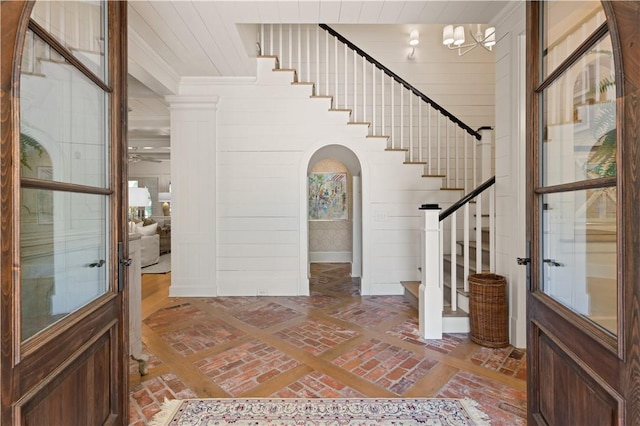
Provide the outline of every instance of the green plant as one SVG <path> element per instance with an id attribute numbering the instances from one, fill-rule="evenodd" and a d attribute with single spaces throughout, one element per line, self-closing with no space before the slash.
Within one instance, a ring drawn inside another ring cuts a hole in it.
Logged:
<path id="1" fill-rule="evenodd" d="M 40 143 L 35 139 L 26 133 L 20 132 L 20 161 L 22 165 L 30 170 L 32 170 L 31 166 L 28 163 L 28 158 L 31 151 L 35 151 L 40 158 L 44 152 L 44 149 Z"/>
<path id="2" fill-rule="evenodd" d="M 591 132 L 596 142 L 590 152 L 587 160 L 586 169 L 587 174 L 595 178 L 615 177 L 617 174 L 617 165 L 616 161 L 617 149 L 616 116 L 615 102 L 611 100 L 607 100 L 609 101 L 597 103 L 597 110 L 590 127 Z M 597 89 L 600 94 L 604 93 L 611 88 L 615 86 L 615 80 L 612 75 L 611 77 L 607 77 L 600 81 Z"/>

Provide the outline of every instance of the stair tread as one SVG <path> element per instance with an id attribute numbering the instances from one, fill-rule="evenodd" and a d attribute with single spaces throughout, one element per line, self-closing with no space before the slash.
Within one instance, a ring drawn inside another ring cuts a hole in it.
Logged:
<path id="1" fill-rule="evenodd" d="M 352 111 L 352 109 L 348 109 L 332 108 L 328 110 L 331 112 L 347 112 L 351 113 Z"/>
<path id="2" fill-rule="evenodd" d="M 313 82 L 303 82 L 298 81 L 290 83 L 293 85 L 310 85 L 312 86 L 316 84 Z"/>
<path id="3" fill-rule="evenodd" d="M 449 307 L 445 307 L 443 311 L 443 317 L 467 317 L 470 315 L 459 307 L 458 307 L 456 311 L 452 311 Z"/>
<path id="4" fill-rule="evenodd" d="M 446 187 L 442 187 L 439 189 L 443 190 L 448 191 L 464 191 L 464 188 Z"/>
<path id="5" fill-rule="evenodd" d="M 427 163 L 428 162 L 418 161 L 406 161 L 402 163 L 408 165 L 426 165 Z"/>
<path id="6" fill-rule="evenodd" d="M 489 252 L 490 248 L 490 244 L 486 239 L 482 239 L 482 251 L 484 251 Z M 475 249 L 477 249 L 477 241 L 469 241 L 469 247 Z M 456 244 L 461 246 L 462 248 L 464 245 L 464 241 L 456 241 Z"/>
<path id="7" fill-rule="evenodd" d="M 310 98 L 319 99 L 332 99 L 333 97 L 334 96 L 326 95 L 311 95 Z"/>
<path id="8" fill-rule="evenodd" d="M 456 259 L 458 267 L 459 266 L 464 266 L 464 256 L 462 255 L 456 255 Z M 482 263 L 483 268 L 489 269 L 488 259 L 487 255 L 482 257 L 483 261 Z M 470 257 L 469 262 L 469 266 L 470 270 L 476 271 L 475 267 L 476 261 L 475 263 L 475 258 L 471 259 Z M 444 255 L 443 258 L 446 262 L 451 262 L 451 255 Z"/>
<path id="9" fill-rule="evenodd" d="M 386 148 L 385 151 L 394 152 L 408 152 L 408 149 L 404 148 Z"/>
<path id="10" fill-rule="evenodd" d="M 351 125 L 365 125 L 370 126 L 371 124 L 370 122 L 356 121 L 352 122 L 349 122 L 346 124 Z"/>
<path id="11" fill-rule="evenodd" d="M 401 281 L 401 285 L 405 288 L 405 290 L 417 298 L 419 297 L 419 290 L 420 282 L 418 281 Z"/>
<path id="12" fill-rule="evenodd" d="M 446 175 L 430 174 L 423 174 L 422 177 L 428 177 L 441 178 L 445 178 L 446 176 Z"/>
<path id="13" fill-rule="evenodd" d="M 367 135 L 366 138 L 376 138 L 389 139 L 390 137 L 391 136 L 379 135 Z"/>

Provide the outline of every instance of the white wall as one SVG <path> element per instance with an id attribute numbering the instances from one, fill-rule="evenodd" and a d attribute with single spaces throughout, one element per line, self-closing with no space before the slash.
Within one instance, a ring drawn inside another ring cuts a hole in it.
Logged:
<path id="1" fill-rule="evenodd" d="M 308 294 L 306 187 L 309 161 L 317 150 L 328 145 L 341 145 L 352 151 L 359 159 L 362 169 L 362 193 L 363 261 L 362 290 L 364 294 L 401 294 L 400 280 L 419 280 L 419 205 L 438 202 L 440 181 L 421 178 L 422 167 L 402 164 L 405 153 L 385 151 L 384 140 L 366 140 L 366 126 L 348 124 L 348 112 L 329 112 L 329 99 L 310 99 L 311 86 L 292 85 L 292 72 L 273 72 L 274 59 L 258 59 L 258 79 L 200 78 L 184 78 L 179 95 L 168 99 L 172 106 L 172 183 L 176 197 L 172 222 L 172 238 L 184 239 L 183 231 L 195 223 L 208 222 L 216 230 L 198 239 L 198 249 L 207 255 L 181 256 L 173 266 L 171 294 L 184 296 L 221 295 L 287 295 Z M 218 215 L 203 219 L 203 197 L 194 193 L 203 182 L 208 182 L 209 194 L 215 193 L 215 209 Z M 188 110 L 196 111 L 195 98 L 216 96 L 219 100 L 216 109 L 195 118 Z M 215 277 L 208 276 L 200 263 L 215 254 L 215 259 L 210 259 L 209 269 L 217 265 Z M 207 162 L 193 160 L 206 156 L 198 147 L 205 146 L 208 151 L 213 144 L 216 150 Z M 211 129 L 208 133 L 196 129 Z"/>
<path id="2" fill-rule="evenodd" d="M 516 257 L 526 257 L 525 212 L 525 81 L 525 2 L 517 4 L 495 20 L 498 38 L 506 35 L 496 48 L 496 84 L 495 100 L 496 107 L 495 146 L 496 198 L 496 273 L 506 277 L 508 287 L 510 311 L 510 342 L 517 347 L 526 347 L 526 268 L 516 264 Z"/>

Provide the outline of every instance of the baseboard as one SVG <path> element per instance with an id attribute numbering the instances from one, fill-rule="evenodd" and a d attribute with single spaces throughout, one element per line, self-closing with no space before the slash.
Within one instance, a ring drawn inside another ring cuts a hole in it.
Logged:
<path id="1" fill-rule="evenodd" d="M 309 252 L 309 259 L 310 263 L 352 263 L 352 252 Z"/>

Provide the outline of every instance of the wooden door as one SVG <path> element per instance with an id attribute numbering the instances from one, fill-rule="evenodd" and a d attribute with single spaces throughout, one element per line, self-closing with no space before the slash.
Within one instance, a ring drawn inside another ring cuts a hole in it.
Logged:
<path id="1" fill-rule="evenodd" d="M 86 1 L 52 1 L 40 2 L 6 1 L 0 2 L 1 54 L 0 176 L 1 222 L 0 232 L 1 336 L 0 369 L 1 402 L 0 423 L 4 425 L 77 425 L 126 424 L 128 420 L 127 390 L 128 368 L 127 317 L 125 284 L 118 249 L 126 228 L 126 211 L 122 201 L 125 160 L 123 113 L 126 109 L 124 80 L 126 65 L 126 2 Z"/>
<path id="2" fill-rule="evenodd" d="M 527 231 L 531 252 L 527 301 L 528 333 L 528 423 L 556 425 L 640 425 L 640 266 L 640 187 L 638 168 L 640 163 L 638 109 L 640 35 L 637 30 L 640 14 L 639 2 L 570 2 L 554 1 L 527 3 L 528 75 L 528 152 L 527 187 L 529 201 Z"/>

